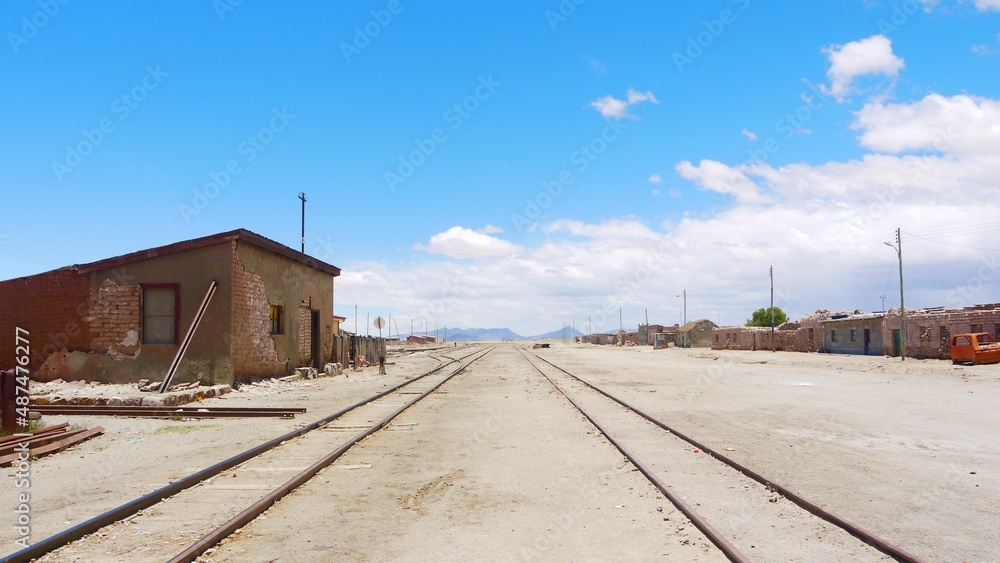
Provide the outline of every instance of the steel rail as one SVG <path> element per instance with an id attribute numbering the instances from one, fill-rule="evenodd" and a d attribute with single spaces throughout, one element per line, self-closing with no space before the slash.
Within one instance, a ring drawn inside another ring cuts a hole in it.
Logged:
<path id="1" fill-rule="evenodd" d="M 154 505 L 228 469 L 237 466 L 278 446 L 282 443 L 327 425 L 334 420 L 355 409 L 377 400 L 440 370 L 457 360 L 442 362 L 435 368 L 370 397 L 362 400 L 302 427 L 275 438 L 178 480 L 147 494 L 46 538 L 28 547 L 0 559 L 0 563 L 27 563 L 32 560 L 82 538 L 116 522 Z"/>
<path id="2" fill-rule="evenodd" d="M 239 529 L 253 521 L 281 499 L 310 480 L 319 472 L 333 463 L 356 444 L 382 429 L 402 413 L 431 394 L 454 377 L 465 371 L 467 367 L 490 352 L 493 348 L 484 351 L 476 358 L 463 365 L 455 371 L 365 430 L 359 433 L 337 448 L 256 502 L 245 510 L 199 540 L 171 559 L 168 563 L 189 563 Z"/>
<path id="3" fill-rule="evenodd" d="M 643 463 L 617 440 L 561 387 L 525 356 L 523 350 L 519 350 L 531 366 L 537 371 L 561 394 L 623 455 L 680 511 L 715 545 L 724 553 L 729 560 L 735 563 L 750 563 L 750 559 L 720 532 L 677 495 Z"/>
<path id="4" fill-rule="evenodd" d="M 294 418 L 296 414 L 306 413 L 306 408 L 245 408 L 225 407 L 221 408 L 201 407 L 135 407 L 72 405 L 34 405 L 29 407 L 30 411 L 45 415 L 79 416 L 81 415 L 98 416 L 165 418 L 183 417 L 192 418 L 253 417 L 269 417 Z"/>
<path id="5" fill-rule="evenodd" d="M 841 528 L 870 546 L 900 561 L 911 563 L 923 563 L 924 560 L 856 525 L 828 510 L 812 502 L 784 486 L 743 465 L 711 447 L 675 429 L 636 407 L 573 374 L 542 357 L 535 356 L 550 366 L 560 371 L 650 422 L 705 452 L 754 480 L 777 491 L 797 505 L 816 516 Z"/>

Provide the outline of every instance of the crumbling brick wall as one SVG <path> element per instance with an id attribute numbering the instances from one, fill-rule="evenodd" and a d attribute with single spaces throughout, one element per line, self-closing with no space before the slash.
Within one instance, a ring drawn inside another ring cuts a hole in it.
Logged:
<path id="1" fill-rule="evenodd" d="M 141 288 L 137 285 L 124 285 L 108 279 L 98 288 L 92 289 L 90 297 L 90 321 L 91 335 L 90 350 L 106 352 L 116 359 L 134 358 L 139 349 L 141 324 Z"/>
<path id="2" fill-rule="evenodd" d="M 819 321 L 829 316 L 825 310 L 821 310 L 798 321 L 785 323 L 774 330 L 774 349 L 779 351 L 818 352 L 823 348 L 823 328 Z M 712 349 L 757 350 L 771 350 L 771 329 L 767 327 L 753 327 L 739 326 L 737 327 L 721 327 L 713 329 Z"/>
<path id="3" fill-rule="evenodd" d="M 87 350 L 90 344 L 89 307 L 89 277 L 81 274 L 74 268 L 68 267 L 36 275 L 0 282 L 0 339 L 10 345 L 0 346 L 0 368 L 9 369 L 15 367 L 15 335 L 18 327 L 29 331 L 30 353 L 29 369 L 36 370 L 44 361 L 47 356 L 63 348 L 71 350 Z"/>
<path id="4" fill-rule="evenodd" d="M 232 293 L 232 319 L 231 342 L 234 380 L 244 380 L 255 377 L 266 377 L 285 374 L 286 367 L 284 362 L 280 362 L 274 341 L 270 333 L 269 303 L 261 277 L 247 270 L 240 259 L 238 252 L 233 252 Z"/>
<path id="5" fill-rule="evenodd" d="M 312 318 L 310 305 L 307 301 L 303 301 L 298 309 L 298 324 L 299 330 L 298 335 L 299 355 L 300 353 L 299 364 L 305 366 L 311 364 L 312 360 L 311 340 L 312 336 L 311 329 Z"/>
<path id="6" fill-rule="evenodd" d="M 1000 337 L 1000 303 L 967 307 L 962 309 L 948 309 L 938 308 L 907 311 L 906 326 L 906 355 L 913 358 L 950 359 L 950 337 L 957 334 L 973 332 L 988 332 L 996 338 Z M 900 317 L 898 309 L 892 309 L 889 313 L 888 325 L 890 329 L 900 329 Z M 898 351 L 891 346 L 893 354 L 898 355 Z"/>

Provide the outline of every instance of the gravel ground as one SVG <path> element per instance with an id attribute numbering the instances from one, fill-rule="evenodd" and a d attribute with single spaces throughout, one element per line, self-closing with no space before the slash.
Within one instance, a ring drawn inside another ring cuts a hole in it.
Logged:
<path id="1" fill-rule="evenodd" d="M 505 346 L 397 421 L 391 429 L 365 440 L 300 492 L 286 499 L 208 557 L 218 561 L 321 560 L 720 560 L 718 552 L 539 376 L 524 368 L 511 346 Z M 1000 561 L 1000 447 L 1000 365 L 961 367 L 945 362 L 788 353 L 600 347 L 557 343 L 540 354 L 616 394 L 842 516 L 929 561 Z M 318 380 L 253 385 L 203 404 L 235 406 L 306 406 L 310 412 L 295 419 L 240 419 L 180 421 L 49 416 L 44 422 L 106 427 L 106 434 L 70 450 L 31 463 L 31 539 L 35 541 L 387 387 L 437 364 L 424 353 L 395 358 L 387 376 L 377 376 L 376 368 Z M 0 556 L 15 552 L 13 524 L 17 489 L 5 485 L 0 496 L 0 514 L 7 514 L 11 524 L 0 526 Z M 2 477 L 13 483 L 15 471 L 6 467 Z M 817 560 L 847 560 L 827 554 Z"/>

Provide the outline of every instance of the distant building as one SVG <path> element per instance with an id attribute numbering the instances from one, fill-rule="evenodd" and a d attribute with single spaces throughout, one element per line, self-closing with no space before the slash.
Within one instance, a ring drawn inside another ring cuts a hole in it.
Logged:
<path id="1" fill-rule="evenodd" d="M 640 324 L 638 330 L 638 345 L 643 346 L 652 346 L 654 343 L 654 334 L 665 332 L 663 325 L 650 324 L 648 325 Z"/>
<path id="2" fill-rule="evenodd" d="M 675 346 L 689 348 L 693 347 L 702 348 L 708 348 L 712 347 L 713 339 L 713 329 L 718 328 L 715 323 L 707 319 L 701 319 L 689 322 L 678 329 L 676 334 L 675 341 Z"/>
<path id="3" fill-rule="evenodd" d="M 29 331 L 31 346 L 30 368 L 34 379 L 45 381 L 56 378 L 130 384 L 141 379 L 162 381 L 213 281 L 218 285 L 175 375 L 175 382 L 201 381 L 214 384 L 290 374 L 296 366 L 322 366 L 332 355 L 335 321 L 333 317 L 334 281 L 340 269 L 249 231 L 240 229 L 106 259 L 0 282 L 0 337 L 14 343 L 15 326 Z M 14 345 L 0 347 L 0 368 L 14 367 Z"/>
<path id="4" fill-rule="evenodd" d="M 817 352 L 824 350 L 822 321 L 830 317 L 828 310 L 820 309 L 814 313 L 804 316 L 800 321 L 790 321 L 778 326 L 774 332 L 773 349 L 777 351 Z M 772 350 L 772 330 L 768 327 L 727 326 L 713 329 L 713 349 L 754 350 Z"/>
<path id="5" fill-rule="evenodd" d="M 823 327 L 824 339 L 824 351 L 829 353 L 871 355 L 885 355 L 885 330 L 884 313 L 870 313 L 868 314 L 842 315 L 835 315 L 826 320 L 820 321 Z"/>
<path id="6" fill-rule="evenodd" d="M 946 309 L 942 307 L 919 309 L 907 309 L 906 314 L 906 353 L 907 357 L 946 359 L 950 358 L 950 337 L 956 334 L 982 332 L 990 333 L 996 338 L 1000 338 L 1000 303 L 973 305 L 959 309 Z M 899 355 L 901 338 L 899 309 L 894 308 L 887 312 L 887 338 L 886 349 L 893 355 Z"/>
<path id="7" fill-rule="evenodd" d="M 435 337 L 431 336 L 415 335 L 410 335 L 406 338 L 408 343 L 421 344 L 435 343 L 436 341 Z"/>

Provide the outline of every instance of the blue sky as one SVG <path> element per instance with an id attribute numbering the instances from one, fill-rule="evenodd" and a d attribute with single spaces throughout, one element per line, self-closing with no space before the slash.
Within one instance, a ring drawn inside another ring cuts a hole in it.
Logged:
<path id="1" fill-rule="evenodd" d="M 752 0 L 611 3 L 589 0 L 460 3 L 215 1 L 102 3 L 40 0 L 3 2 L 0 13 L 6 45 L 0 51 L 3 192 L 7 221 L 0 228 L 0 280 L 241 227 L 299 248 L 299 191 L 307 192 L 307 252 L 343 268 L 335 296 L 337 314 L 393 314 L 402 329 L 411 318 L 435 326 L 505 326 L 526 335 L 592 319 L 594 331 L 616 329 L 619 306 L 627 324 L 679 321 L 681 290 L 688 289 L 688 317 L 739 325 L 768 300 L 768 266 L 775 265 L 778 304 L 795 318 L 820 308 L 873 310 L 899 303 L 893 280 L 895 253 L 881 244 L 903 228 L 909 306 L 961 306 L 997 300 L 1000 152 L 1000 10 L 999 0 L 761 2 Z"/>

